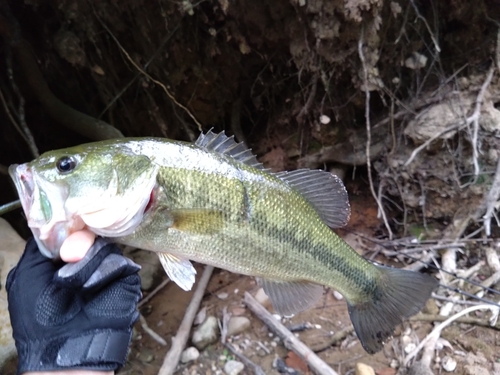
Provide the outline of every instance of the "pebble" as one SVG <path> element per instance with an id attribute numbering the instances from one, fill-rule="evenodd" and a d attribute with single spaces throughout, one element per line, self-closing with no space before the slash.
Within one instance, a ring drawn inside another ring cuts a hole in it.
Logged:
<path id="1" fill-rule="evenodd" d="M 343 299 L 343 295 L 339 292 L 335 290 L 333 290 L 333 295 L 336 300 L 341 300 Z"/>
<path id="2" fill-rule="evenodd" d="M 457 363 L 457 361 L 451 357 L 447 356 L 446 356 L 442 358 L 441 363 L 442 368 L 447 372 L 452 372 L 456 369 Z"/>
<path id="3" fill-rule="evenodd" d="M 227 335 L 230 336 L 236 335 L 241 333 L 250 328 L 251 324 L 250 320 L 247 318 L 243 316 L 234 316 L 236 317 L 231 317 L 228 324 Z"/>
<path id="4" fill-rule="evenodd" d="M 260 288 L 255 295 L 255 299 L 262 305 L 267 308 L 271 306 L 271 303 L 268 296 L 265 293 L 263 289 L 264 288 Z"/>
<path id="5" fill-rule="evenodd" d="M 229 294 L 228 296 L 228 293 L 224 292 L 217 294 L 217 296 L 220 300 L 224 300 L 228 298 Z"/>
<path id="6" fill-rule="evenodd" d="M 210 344 L 215 342 L 218 340 L 219 332 L 218 322 L 215 316 L 208 316 L 204 322 L 199 326 L 196 329 L 193 333 L 192 338 L 193 343 L 199 350 L 203 350 L 205 348 Z"/>
<path id="7" fill-rule="evenodd" d="M 189 347 L 183 351 L 181 355 L 181 359 L 180 359 L 182 363 L 187 363 L 194 360 L 198 359 L 198 358 L 200 354 L 197 348 L 195 347 Z"/>
<path id="8" fill-rule="evenodd" d="M 374 369 L 370 366 L 360 362 L 359 361 L 356 365 L 355 370 L 355 375 L 375 375 L 375 373 Z"/>
<path id="9" fill-rule="evenodd" d="M 206 318 L 207 313 L 207 309 L 206 307 L 202 307 L 204 308 L 200 309 L 195 318 L 193 323 L 194 325 L 198 325 L 204 322 Z"/>
<path id="10" fill-rule="evenodd" d="M 224 366 L 224 372 L 228 375 L 237 375 L 244 370 L 244 364 L 238 361 L 233 360 L 229 360 Z"/>

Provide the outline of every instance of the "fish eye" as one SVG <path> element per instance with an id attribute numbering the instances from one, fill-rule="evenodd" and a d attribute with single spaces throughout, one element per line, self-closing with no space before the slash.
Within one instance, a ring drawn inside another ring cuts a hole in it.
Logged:
<path id="1" fill-rule="evenodd" d="M 65 174 L 71 172 L 76 166 L 76 161 L 72 158 L 67 156 L 63 156 L 65 157 L 61 157 L 56 163 L 56 166 L 59 172 Z"/>

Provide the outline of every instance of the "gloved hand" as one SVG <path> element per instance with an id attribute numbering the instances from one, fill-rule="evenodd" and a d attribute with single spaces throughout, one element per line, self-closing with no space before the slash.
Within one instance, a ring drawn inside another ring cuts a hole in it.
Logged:
<path id="1" fill-rule="evenodd" d="M 138 319 L 137 303 L 141 297 L 139 277 L 137 273 L 140 267 L 127 258 L 122 256 L 118 247 L 98 239 L 84 259 L 77 263 L 57 266 L 51 259 L 47 259 L 39 252 L 35 240 L 30 240 L 17 266 L 9 273 L 6 284 L 13 335 L 18 353 L 18 374 L 30 371 L 45 371 L 79 369 L 105 371 L 111 371 L 120 368 L 125 362 L 132 333 L 132 326 Z"/>

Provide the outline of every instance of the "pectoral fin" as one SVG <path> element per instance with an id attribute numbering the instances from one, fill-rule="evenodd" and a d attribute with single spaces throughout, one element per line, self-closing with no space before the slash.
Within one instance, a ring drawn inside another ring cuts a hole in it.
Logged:
<path id="1" fill-rule="evenodd" d="M 188 259 L 182 259 L 168 253 L 158 253 L 159 258 L 162 265 L 165 271 L 171 280 L 175 282 L 179 287 L 186 291 L 190 291 L 195 281 L 196 270 Z"/>
<path id="2" fill-rule="evenodd" d="M 220 210 L 206 209 L 179 209 L 177 210 L 171 210 L 170 213 L 173 218 L 173 223 L 172 228 L 181 231 L 197 234 L 211 234 L 219 232 L 223 228 L 224 222 L 223 214 Z"/>
<path id="3" fill-rule="evenodd" d="M 309 282 L 295 281 L 280 281 L 263 279 L 260 281 L 265 292 L 269 298 L 276 312 L 280 315 L 285 316 L 289 316 L 304 310 L 314 305 L 323 294 L 323 286 Z"/>

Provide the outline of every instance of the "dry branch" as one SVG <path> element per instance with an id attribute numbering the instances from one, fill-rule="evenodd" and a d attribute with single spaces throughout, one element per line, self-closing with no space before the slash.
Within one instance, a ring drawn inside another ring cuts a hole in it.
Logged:
<path id="1" fill-rule="evenodd" d="M 245 292 L 244 299 L 245 303 L 256 316 L 260 319 L 274 332 L 283 340 L 284 346 L 298 354 L 309 366 L 316 374 L 323 375 L 339 375 L 310 349 L 290 332 L 287 328 L 278 321 L 259 303 L 255 299 L 250 293 Z"/>
<path id="2" fill-rule="evenodd" d="M 142 328 L 146 333 L 150 335 L 150 337 L 163 346 L 166 346 L 167 344 L 165 340 L 162 337 L 149 327 L 146 320 L 142 314 L 140 314 L 140 323 Z"/>
<path id="3" fill-rule="evenodd" d="M 21 207 L 21 203 L 20 200 L 15 200 L 17 201 L 10 202 L 1 206 L 0 207 L 0 216 L 1 216 L 13 210 Z"/>
<path id="4" fill-rule="evenodd" d="M 393 235 L 383 206 L 375 191 L 373 181 L 371 170 L 370 150 L 371 140 L 370 106 L 370 92 L 368 82 L 368 71 L 365 58 L 363 51 L 363 39 L 364 29 L 363 29 L 358 42 L 358 51 L 362 66 L 364 75 L 363 78 L 363 82 L 365 90 L 365 116 L 367 137 L 366 146 L 366 160 L 370 189 L 378 207 L 379 213 L 382 217 L 390 239 L 392 239 Z"/>
<path id="5" fill-rule="evenodd" d="M 185 314 L 176 334 L 172 339 L 172 346 L 165 357 L 162 365 L 157 375 L 172 375 L 178 363 L 183 350 L 187 342 L 192 325 L 202 299 L 206 288 L 212 274 L 214 268 L 211 266 L 206 266 L 204 271 L 199 281 L 190 303 L 186 310 Z"/>
<path id="6" fill-rule="evenodd" d="M 147 296 L 140 300 L 137 307 L 139 308 L 141 307 L 148 302 L 164 287 L 169 283 L 170 279 L 168 278 L 167 278 L 161 282 L 154 290 L 150 292 Z"/>
<path id="7" fill-rule="evenodd" d="M 414 358 L 427 343 L 429 341 L 439 338 L 442 330 L 462 316 L 474 311 L 479 310 L 488 310 L 492 311 L 493 317 L 495 320 L 490 320 L 490 326 L 495 325 L 498 314 L 500 310 L 497 306 L 491 305 L 476 305 L 465 309 L 449 318 L 434 328 L 428 336 L 423 340 L 420 343 L 415 350 L 408 354 L 404 361 L 404 365 L 407 366 L 410 361 Z"/>

